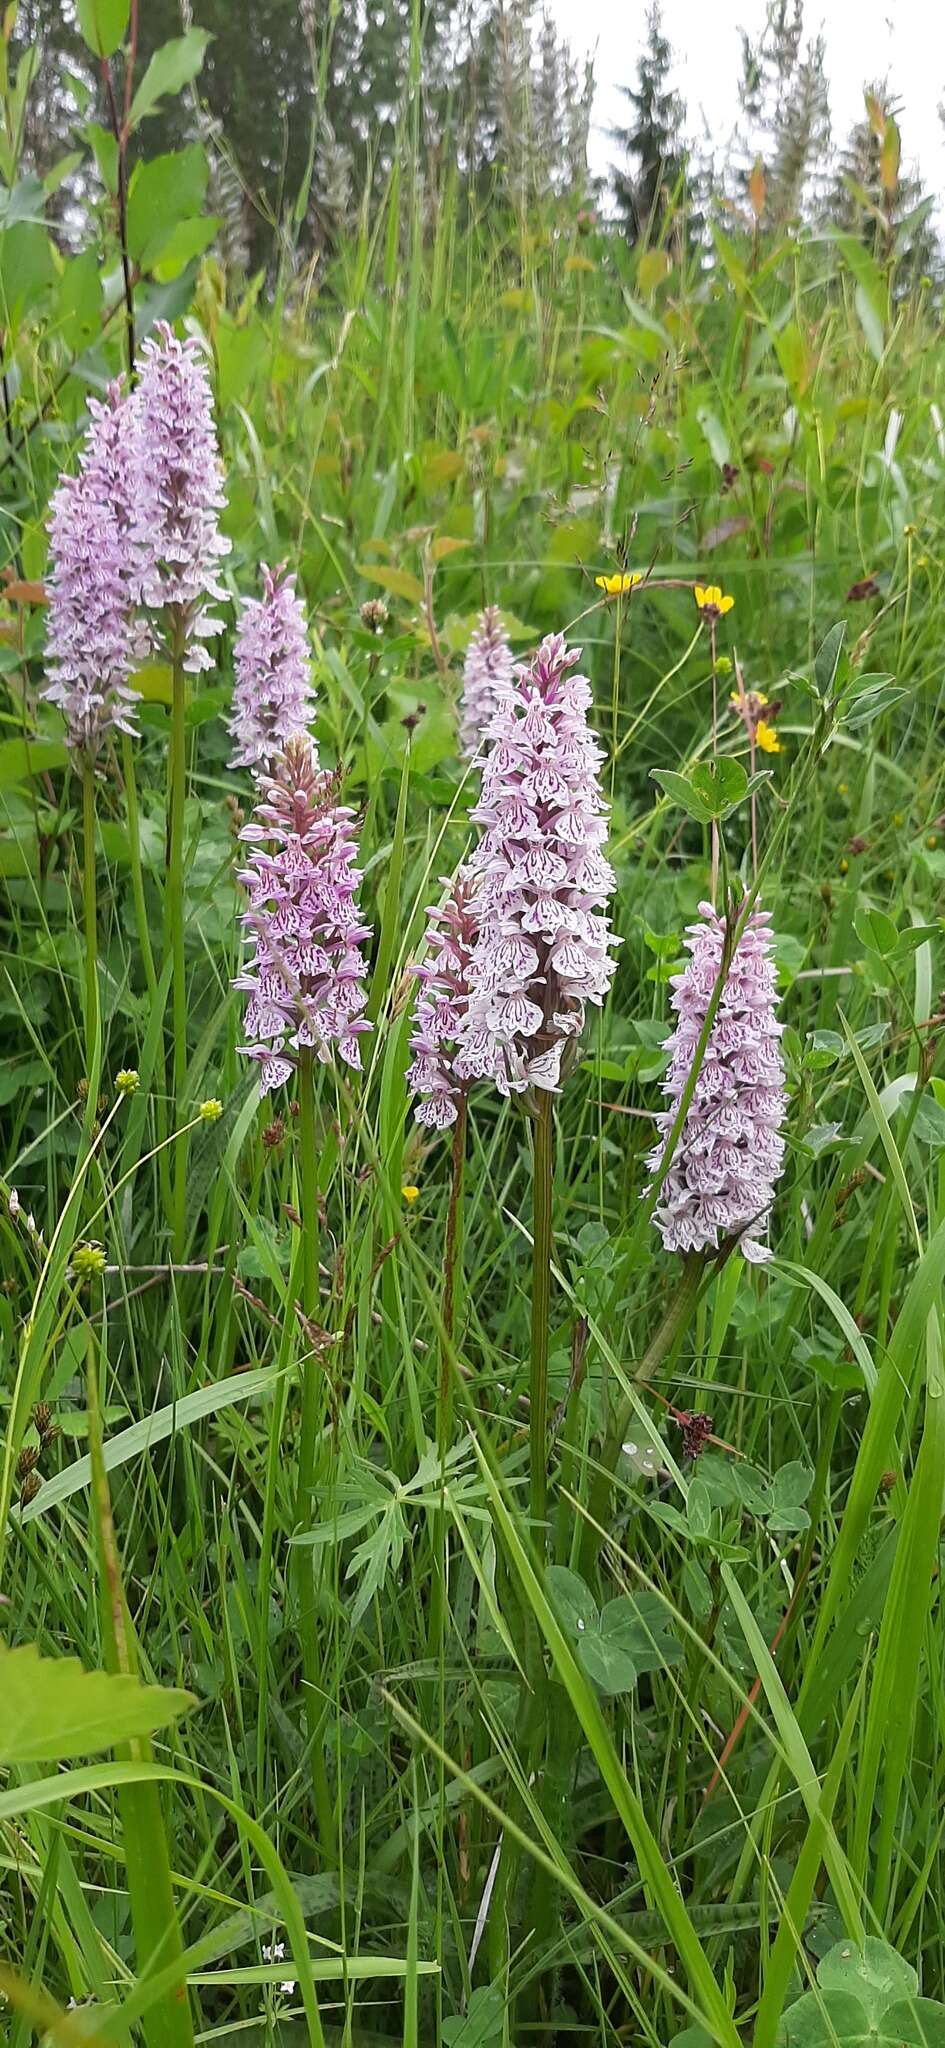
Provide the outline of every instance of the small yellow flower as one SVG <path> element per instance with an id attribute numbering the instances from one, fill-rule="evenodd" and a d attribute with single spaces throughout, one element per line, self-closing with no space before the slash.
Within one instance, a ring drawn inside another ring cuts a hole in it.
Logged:
<path id="1" fill-rule="evenodd" d="M 200 1103 L 199 1118 L 204 1121 L 211 1123 L 218 1120 L 223 1115 L 223 1104 L 218 1098 L 210 1098 Z"/>
<path id="2" fill-rule="evenodd" d="M 838 869 L 841 876 L 846 876 L 849 870 L 849 862 L 844 856 L 839 862 Z"/>
<path id="3" fill-rule="evenodd" d="M 694 585 L 694 595 L 697 606 L 701 613 L 710 619 L 718 619 L 725 615 L 734 607 L 734 596 L 722 592 L 720 586 L 706 586 Z"/>
<path id="4" fill-rule="evenodd" d="M 106 1260 L 105 1253 L 101 1246 L 90 1243 L 80 1243 L 73 1248 L 71 1263 L 73 1272 L 78 1279 L 101 1274 L 105 1271 Z"/>
<path id="5" fill-rule="evenodd" d="M 764 719 L 760 719 L 755 728 L 755 737 L 758 745 L 762 751 L 768 754 L 777 754 L 783 750 L 774 726 Z"/>
<path id="6" fill-rule="evenodd" d="M 418 1199 L 420 1191 L 417 1186 L 411 1184 L 402 1186 L 401 1193 L 404 1200 L 410 1205 Z"/>
<path id="7" fill-rule="evenodd" d="M 643 572 L 632 571 L 614 574 L 595 576 L 595 585 L 609 597 L 628 594 L 643 580 Z"/>
<path id="8" fill-rule="evenodd" d="M 125 1096 L 133 1095 L 139 1087 L 140 1078 L 137 1070 L 120 1070 L 116 1076 L 116 1088 L 119 1094 Z"/>
<path id="9" fill-rule="evenodd" d="M 769 701 L 766 694 L 759 690 L 750 690 L 745 694 L 744 704 L 750 713 L 754 710 L 766 707 Z M 737 692 L 732 692 L 729 699 L 731 707 L 736 711 L 741 713 L 743 709 L 743 697 Z M 720 673 L 722 669 L 721 659 L 717 665 Z"/>

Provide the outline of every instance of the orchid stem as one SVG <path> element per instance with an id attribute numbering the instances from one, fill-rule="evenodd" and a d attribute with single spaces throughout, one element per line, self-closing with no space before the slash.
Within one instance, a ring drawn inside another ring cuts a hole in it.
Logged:
<path id="1" fill-rule="evenodd" d="M 177 1132 L 173 1148 L 173 1186 L 171 1219 L 175 1257 L 181 1257 L 185 1232 L 188 1138 L 180 1127 L 186 1120 L 184 1110 L 187 1063 L 187 997 L 185 967 L 184 876 L 183 847 L 186 780 L 185 687 L 183 629 L 180 619 L 174 616 L 172 631 L 172 692 L 170 746 L 168 769 L 168 865 L 165 913 L 165 941 L 172 958 L 173 1091 L 174 1124 Z"/>
<path id="2" fill-rule="evenodd" d="M 530 1398 L 530 1505 L 533 1538 L 539 1558 L 544 1559 L 546 1541 L 548 1403 L 548 1366 L 552 1240 L 553 1129 L 553 1098 L 549 1090 L 542 1090 L 533 1128 L 533 1181 L 534 1191 Z"/>
<path id="3" fill-rule="evenodd" d="M 95 838 L 96 832 L 95 786 L 93 765 L 86 759 L 82 771 L 83 817 L 83 895 L 86 981 L 85 986 L 85 1015 L 86 1073 L 90 1093 L 98 1093 L 97 1068 L 97 1055 L 100 1027 L 97 955 L 98 949 L 97 883 Z"/>
<path id="4" fill-rule="evenodd" d="M 320 1316 L 319 1273 L 318 1182 L 314 1087 L 314 1056 L 311 1047 L 304 1047 L 299 1057 L 299 1172 L 302 1239 L 302 1304 L 307 1326 L 304 1332 L 301 1383 L 301 1410 L 295 1514 L 296 1536 L 308 1534 L 312 1526 L 312 1507 L 321 1373 L 312 1328 Z M 329 1864 L 336 1860 L 335 1831 L 322 1732 L 322 1664 L 318 1649 L 314 1550 L 303 1542 L 295 1548 L 306 1723 L 311 1751 L 314 1801 L 321 1849 Z"/>

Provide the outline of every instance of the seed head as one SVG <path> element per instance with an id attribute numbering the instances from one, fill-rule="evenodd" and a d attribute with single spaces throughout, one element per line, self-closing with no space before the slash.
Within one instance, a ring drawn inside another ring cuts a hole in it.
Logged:
<path id="1" fill-rule="evenodd" d="M 137 1070 L 123 1070 L 118 1071 L 116 1078 L 116 1088 L 119 1094 L 127 1097 L 136 1093 L 140 1084 L 140 1077 Z"/>
<path id="2" fill-rule="evenodd" d="M 100 1276 L 105 1272 L 106 1256 L 103 1247 L 93 1243 L 80 1243 L 73 1248 L 71 1259 L 72 1272 L 77 1279 L 84 1279 L 94 1276 Z"/>
<path id="3" fill-rule="evenodd" d="M 223 1103 L 217 1098 L 208 1098 L 200 1104 L 198 1115 L 201 1120 L 207 1123 L 213 1123 L 223 1116 Z"/>

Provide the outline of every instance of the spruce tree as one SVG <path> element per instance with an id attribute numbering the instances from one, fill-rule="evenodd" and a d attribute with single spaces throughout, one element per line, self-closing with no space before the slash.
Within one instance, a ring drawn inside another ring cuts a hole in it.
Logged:
<path id="1" fill-rule="evenodd" d="M 647 15 L 647 41 L 638 63 L 637 83 L 622 89 L 633 113 L 628 125 L 611 130 L 612 139 L 620 145 L 624 161 L 612 167 L 612 180 L 618 211 L 631 242 L 658 228 L 669 196 L 685 170 L 684 128 L 685 108 L 680 95 L 670 84 L 672 49 L 663 31 L 659 0 L 655 0 Z"/>

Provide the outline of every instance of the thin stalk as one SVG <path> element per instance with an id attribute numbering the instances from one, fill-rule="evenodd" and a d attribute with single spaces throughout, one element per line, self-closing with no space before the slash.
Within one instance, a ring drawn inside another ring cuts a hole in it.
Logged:
<path id="1" fill-rule="evenodd" d="M 314 1556 L 308 1545 L 300 1544 L 296 1549 L 299 1623 L 305 1693 L 305 1713 L 310 1744 L 316 1814 L 321 1847 L 328 1862 L 335 1861 L 335 1834 L 322 1737 L 321 1685 L 322 1665 L 318 1651 Z M 302 1048 L 299 1063 L 299 1098 L 300 1208 L 302 1224 L 302 1306 L 308 1323 L 317 1323 L 320 1315 L 317 1157 L 314 1091 L 314 1055 L 311 1048 Z M 305 1534 L 312 1526 L 312 1501 L 321 1386 L 320 1366 L 310 1338 L 306 1336 L 301 1381 L 301 1416 L 295 1513 L 296 1535 Z"/>
<path id="2" fill-rule="evenodd" d="M 183 842 L 186 783 L 185 682 L 183 625 L 179 615 L 174 618 L 171 637 L 172 689 L 170 746 L 168 764 L 168 868 L 165 907 L 165 944 L 172 958 L 173 1098 L 174 1122 L 172 1224 L 175 1257 L 180 1257 L 183 1247 L 186 1204 L 187 1136 L 179 1129 L 184 1120 L 184 1098 L 187 1063 L 187 996 L 185 972 Z"/>
<path id="3" fill-rule="evenodd" d="M 542 1090 L 533 1128 L 533 1185 L 534 1189 L 530 1391 L 530 1508 L 536 1552 L 544 1558 L 546 1540 L 548 1421 L 548 1366 L 552 1240 L 553 1128 L 553 1100 L 550 1091 Z"/>
<path id="4" fill-rule="evenodd" d="M 97 960 L 98 945 L 97 886 L 95 840 L 96 823 L 94 770 L 90 761 L 84 761 L 82 772 L 83 814 L 83 896 L 86 976 L 85 993 L 86 1076 L 91 1091 L 96 1049 L 100 1029 Z"/>
<path id="5" fill-rule="evenodd" d="M 137 794 L 134 750 L 131 734 L 122 732 L 122 765 L 125 793 L 133 897 L 139 945 L 149 994 L 153 1001 L 157 993 L 157 978 L 149 929 L 144 891 L 140 841 L 140 821 Z"/>
<path id="6" fill-rule="evenodd" d="M 183 1955 L 183 1943 L 174 1895 L 167 1841 L 158 1785 L 152 1782 L 126 1783 L 116 1789 L 139 1983 L 152 1971 L 156 1974 Z M 104 1455 L 99 1386 L 99 1346 L 91 1323 L 87 1323 L 87 1402 L 92 1483 L 91 1510 L 100 1581 L 100 1610 L 105 1667 L 112 1673 L 134 1674 L 137 1669 L 137 1651 L 122 1582 Z M 140 2022 L 146 2048 L 193 2048 L 194 2038 L 192 2014 L 183 1967 L 179 1984 L 156 1999 Z M 151 1744 L 144 1739 L 117 1746 L 117 1757 L 140 1763 L 152 1762 Z"/>
<path id="7" fill-rule="evenodd" d="M 580 1571 L 586 1579 L 595 1567 L 602 1540 L 599 1529 L 607 1527 L 614 1469 L 633 1414 L 633 1404 L 625 1395 L 611 1420 L 591 1486 L 587 1522 L 582 1541 Z M 634 1376 L 637 1383 L 651 1379 L 685 1330 L 696 1301 L 705 1265 L 705 1254 L 690 1252 L 684 1259 L 675 1291 L 662 1320 L 653 1335 Z"/>

